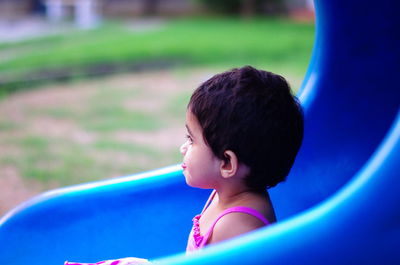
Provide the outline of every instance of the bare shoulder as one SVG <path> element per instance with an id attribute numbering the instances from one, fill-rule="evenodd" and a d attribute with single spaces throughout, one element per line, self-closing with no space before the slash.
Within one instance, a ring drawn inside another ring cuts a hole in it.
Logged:
<path id="1" fill-rule="evenodd" d="M 241 201 L 236 205 L 241 206 L 243 206 L 254 209 L 262 215 L 267 219 L 269 223 L 274 223 L 276 222 L 276 218 L 274 209 L 268 193 L 267 192 L 264 194 L 249 194 Z"/>
<path id="2" fill-rule="evenodd" d="M 209 244 L 215 243 L 229 239 L 236 236 L 250 232 L 266 225 L 263 222 L 257 218 L 251 215 L 245 213 L 239 212 L 233 212 L 235 213 L 230 213 L 222 217 L 216 224 L 213 230 L 213 232 L 209 240 Z"/>

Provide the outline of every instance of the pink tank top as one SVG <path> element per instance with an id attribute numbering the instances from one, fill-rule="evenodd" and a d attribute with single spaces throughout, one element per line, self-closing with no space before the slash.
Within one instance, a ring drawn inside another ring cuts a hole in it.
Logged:
<path id="1" fill-rule="evenodd" d="M 220 214 L 212 224 L 208 231 L 203 235 L 201 235 L 200 230 L 199 221 L 203 213 L 211 203 L 216 193 L 215 189 L 207 201 L 207 202 L 200 215 L 196 215 L 193 219 L 193 226 L 191 232 L 190 232 L 186 251 L 191 252 L 203 248 L 207 243 L 210 237 L 217 222 L 224 216 L 230 213 L 237 212 L 245 213 L 253 216 L 257 218 L 262 221 L 265 225 L 269 224 L 268 220 L 260 213 L 254 209 L 247 207 L 238 206 L 226 209 Z"/>

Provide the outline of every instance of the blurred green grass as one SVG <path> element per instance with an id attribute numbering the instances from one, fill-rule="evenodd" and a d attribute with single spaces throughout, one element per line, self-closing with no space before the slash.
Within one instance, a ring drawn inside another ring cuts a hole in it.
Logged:
<path id="1" fill-rule="evenodd" d="M 89 75 L 96 71 L 123 71 L 135 68 L 146 68 L 172 66 L 215 66 L 226 67 L 239 66 L 247 64 L 266 68 L 283 68 L 296 74 L 304 73 L 310 57 L 310 48 L 313 42 L 314 27 L 313 23 L 297 23 L 284 19 L 265 19 L 241 20 L 230 18 L 195 18 L 166 21 L 149 30 L 141 30 L 135 27 L 135 21 L 130 24 L 119 22 L 107 22 L 97 29 L 89 31 L 74 31 L 66 34 L 10 44 L 0 44 L 0 54 L 8 54 L 7 58 L 0 61 L 0 79 L 5 83 L 10 83 L 22 80 L 35 80 L 35 78 L 48 78 L 48 75 L 60 75 L 67 79 Z"/>

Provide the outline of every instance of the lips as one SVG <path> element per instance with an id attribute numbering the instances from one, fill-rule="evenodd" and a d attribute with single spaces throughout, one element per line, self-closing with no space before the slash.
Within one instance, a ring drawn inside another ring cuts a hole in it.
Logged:
<path id="1" fill-rule="evenodd" d="M 184 171 L 187 167 L 185 163 L 184 164 L 183 162 L 181 166 Z"/>

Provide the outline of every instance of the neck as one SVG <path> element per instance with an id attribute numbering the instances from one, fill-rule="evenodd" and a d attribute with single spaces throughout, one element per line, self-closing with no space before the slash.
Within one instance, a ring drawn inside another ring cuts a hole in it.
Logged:
<path id="1" fill-rule="evenodd" d="M 216 189 L 216 190 L 218 197 L 217 205 L 222 208 L 225 208 L 231 205 L 246 199 L 247 198 L 249 194 L 253 194 L 255 192 L 253 192 L 249 189 L 246 187 L 240 186 L 238 187 L 220 187 Z"/>

